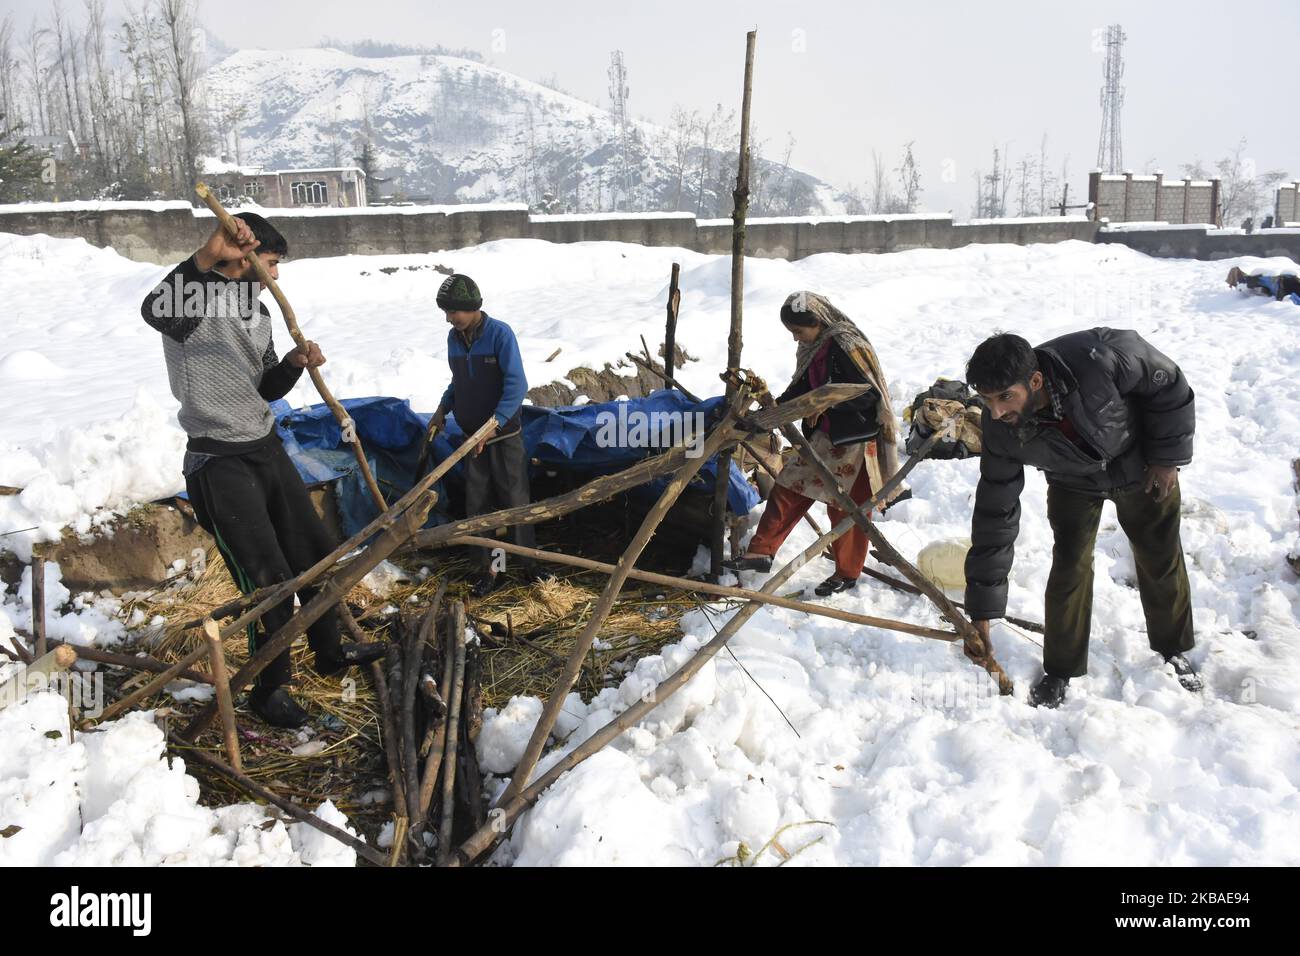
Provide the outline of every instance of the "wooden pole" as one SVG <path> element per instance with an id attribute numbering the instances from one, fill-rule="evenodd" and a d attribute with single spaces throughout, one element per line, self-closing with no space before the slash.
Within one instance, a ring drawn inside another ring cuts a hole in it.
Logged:
<path id="1" fill-rule="evenodd" d="M 219 629 L 215 622 L 209 618 L 204 624 L 204 633 L 210 656 L 213 680 L 223 731 L 223 737 L 229 763 L 235 771 L 243 772 L 238 739 L 238 734 L 223 647 Z"/>
<path id="2" fill-rule="evenodd" d="M 32 575 L 31 584 L 33 650 L 36 659 L 42 658 L 47 652 L 46 628 L 45 589 L 45 558 L 33 554 L 31 566 Z"/>
<path id="3" fill-rule="evenodd" d="M 448 648 L 454 652 L 454 672 L 448 700 L 448 715 L 443 762 L 442 813 L 438 836 L 438 865 L 445 865 L 450 855 L 455 802 L 454 791 L 457 763 L 461 703 L 465 671 L 466 650 L 465 635 L 465 611 L 463 602 L 458 600 L 452 603 L 450 622 L 451 633 Z"/>
<path id="4" fill-rule="evenodd" d="M 350 445 L 362 476 L 379 513 L 386 511 L 388 506 L 372 473 L 353 420 L 329 390 L 318 368 L 309 368 L 308 372 L 321 398 L 332 411 L 342 430 L 343 440 Z M 280 309 L 290 334 L 296 345 L 304 346 L 307 340 L 299 328 L 295 314 L 287 299 L 259 256 L 254 252 L 245 257 L 254 270 L 261 284 L 270 290 Z M 238 232 L 233 218 L 224 208 L 218 199 L 204 183 L 198 183 L 195 188 L 198 195 L 213 212 L 223 227 L 233 236 Z"/>
<path id="5" fill-rule="evenodd" d="M 671 268 L 670 284 L 666 310 L 666 323 L 664 347 L 664 367 L 670 372 L 675 372 L 676 367 L 675 358 L 675 338 L 680 302 L 680 291 L 679 286 L 680 264 L 674 261 Z"/>
<path id="6" fill-rule="evenodd" d="M 644 717 L 688 682 L 764 604 L 758 601 L 749 601 L 734 614 L 711 641 L 699 649 L 691 659 L 625 712 L 609 722 L 553 766 L 533 783 L 507 799 L 498 800 L 499 812 L 488 826 L 481 827 L 457 849 L 455 864 L 471 863 L 507 833 L 519 815 L 549 786 L 563 774 L 605 746 Z M 809 561 L 813 560 L 835 537 L 847 531 L 853 525 L 854 515 L 849 514 L 765 582 L 761 591 L 771 596 Z M 936 430 L 868 502 L 853 506 L 853 511 L 867 514 L 886 501 L 892 492 L 941 439 L 943 430 Z"/>
<path id="7" fill-rule="evenodd" d="M 749 200 L 750 157 L 749 152 L 749 136 L 753 70 L 757 31 L 747 33 L 737 178 L 734 192 L 731 277 L 730 329 L 728 341 L 727 371 L 735 375 L 739 370 L 742 348 L 743 290 L 745 238 L 745 226 Z M 721 576 L 726 522 L 727 494 L 732 456 L 729 449 L 723 449 L 718 457 L 713 504 L 713 523 L 710 560 L 711 575 L 715 580 Z M 729 376 L 725 401 L 730 407 L 736 393 Z"/>
<path id="8" fill-rule="evenodd" d="M 947 641 L 961 640 L 958 633 L 894 620 L 849 612 L 830 605 L 818 604 L 747 589 L 634 569 L 626 575 L 631 579 L 692 592 L 746 600 L 755 600 L 774 606 L 850 623 Z M 467 536 L 452 540 L 452 544 L 482 547 L 490 542 L 508 552 L 541 561 L 608 574 L 617 571 L 617 566 L 591 559 L 531 548 L 487 538 Z"/>
<path id="9" fill-rule="evenodd" d="M 78 658 L 76 651 L 71 645 L 62 644 L 30 662 L 24 662 L 0 687 L 0 710 L 12 704 L 18 703 L 25 699 L 29 691 L 39 689 L 31 686 L 37 676 L 43 679 L 44 686 L 48 686 L 49 679 L 54 673 L 67 671 L 75 664 Z"/>
<path id="10" fill-rule="evenodd" d="M 421 663 L 424 646 L 435 633 L 440 609 L 446 590 L 448 578 L 444 577 L 440 582 L 431 605 L 421 621 L 419 627 L 414 628 L 403 650 L 404 671 L 403 676 L 401 721 L 402 735 L 402 758 L 404 773 L 404 782 L 408 805 L 407 816 L 411 821 L 418 821 L 419 769 L 416 738 L 415 715 L 415 700 L 421 673 Z"/>
<path id="11" fill-rule="evenodd" d="M 449 710 L 439 718 L 435 732 L 426 755 L 419 793 L 418 810 L 414 825 L 421 829 L 428 814 L 444 756 L 448 722 L 450 717 Z M 445 702 L 450 698 L 455 666 L 455 640 L 449 623 L 444 639 L 443 670 L 440 697 Z"/>
<path id="12" fill-rule="evenodd" d="M 167 670 L 170 665 L 149 656 L 139 656 L 103 651 L 95 647 L 67 645 L 74 647 L 80 659 L 115 667 L 142 672 L 157 674 Z M 184 670 L 175 675 L 180 679 L 212 685 L 213 675 L 195 670 Z M 51 649 L 63 646 L 68 642 L 56 640 L 48 642 Z"/>
<path id="13" fill-rule="evenodd" d="M 396 812 L 402 820 L 406 819 L 406 800 L 402 777 L 397 724 L 383 667 L 380 661 L 371 661 L 370 672 L 380 714 L 382 736 L 392 789 L 393 804 Z M 358 624 L 344 602 L 337 606 L 339 619 L 355 640 L 361 643 L 369 643 L 373 639 Z"/>
<path id="14" fill-rule="evenodd" d="M 934 604 L 943 616 L 954 625 L 962 639 L 968 657 L 982 666 L 998 680 L 1000 692 L 1005 695 L 1012 693 L 1013 687 L 1011 680 L 993 657 L 992 650 L 962 612 L 946 594 L 923 575 L 894 548 L 870 519 L 869 512 L 860 511 L 831 470 L 798 428 L 788 424 L 782 428 L 783 434 L 799 449 L 804 459 L 816 469 L 835 498 L 839 508 L 852 516 L 853 521 L 865 532 L 878 559 L 894 567 L 915 587 Z"/>
<path id="15" fill-rule="evenodd" d="M 543 711 L 511 780 L 497 804 L 502 806 L 524 787 L 560 714 L 565 699 L 580 675 L 583 662 L 599 630 L 603 626 L 628 575 L 658 526 L 681 493 L 704 464 L 729 439 L 733 438 L 732 423 L 748 398 L 748 390 L 738 390 L 727 412 L 706 440 L 700 453 L 689 459 L 675 474 L 645 517 L 640 527 L 619 560 L 573 648 L 564 670 L 550 692 Z"/>
<path id="16" fill-rule="evenodd" d="M 875 579 L 880 581 L 901 592 L 919 596 L 923 594 L 921 590 L 908 582 L 868 566 L 864 565 L 862 572 Z M 1044 626 L 1036 622 L 1011 616 L 1005 614 L 1004 619 L 1009 623 L 1039 634 L 1044 634 Z M 965 609 L 964 602 L 954 601 L 955 606 Z"/>

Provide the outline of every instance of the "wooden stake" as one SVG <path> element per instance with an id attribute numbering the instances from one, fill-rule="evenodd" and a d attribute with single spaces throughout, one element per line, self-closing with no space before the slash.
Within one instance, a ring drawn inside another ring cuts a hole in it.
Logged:
<path id="1" fill-rule="evenodd" d="M 457 600 L 452 605 L 450 621 L 451 635 L 450 647 L 454 649 L 455 666 L 448 704 L 448 715 L 445 750 L 443 761 L 442 817 L 438 835 L 438 865 L 445 865 L 450 855 L 455 802 L 454 793 L 459 737 L 460 715 L 465 668 L 466 645 L 465 640 L 465 611 L 463 602 Z"/>
<path id="2" fill-rule="evenodd" d="M 402 775 L 396 717 L 393 708 L 383 667 L 380 661 L 371 661 L 370 674 L 376 697 L 381 720 L 383 744 L 388 767 L 394 808 L 400 818 L 406 818 L 406 801 Z M 355 640 L 361 643 L 370 643 L 373 639 L 358 624 L 345 603 L 339 603 L 338 608 L 339 619 Z"/>
<path id="3" fill-rule="evenodd" d="M 46 628 L 45 587 L 45 558 L 33 554 L 31 566 L 32 575 L 31 582 L 32 619 L 32 630 L 34 641 L 33 651 L 36 658 L 42 658 L 47 652 Z"/>
<path id="4" fill-rule="evenodd" d="M 403 675 L 401 720 L 402 738 L 402 758 L 408 806 L 407 817 L 413 821 L 420 821 L 418 798 L 420 786 L 415 719 L 415 700 L 421 673 L 421 664 L 424 646 L 434 634 L 442 601 L 446 591 L 448 578 L 444 577 L 440 582 L 431 605 L 418 626 L 413 628 L 403 650 L 404 671 Z"/>
<path id="5" fill-rule="evenodd" d="M 734 193 L 731 276 L 731 304 L 727 367 L 729 373 L 735 374 L 739 372 L 742 349 L 743 290 L 745 239 L 745 226 L 749 201 L 750 157 L 749 137 L 753 71 L 757 31 L 747 33 L 737 177 Z M 713 533 L 711 545 L 711 575 L 716 580 L 722 573 L 728 485 L 730 476 L 731 452 L 725 448 L 718 457 L 713 504 Z M 729 406 L 737 393 L 729 377 L 725 400 Z"/>
<path id="6" fill-rule="evenodd" d="M 204 622 L 203 629 L 209 652 L 216 697 L 223 730 L 223 735 L 228 761 L 235 771 L 242 772 L 242 763 L 240 753 L 237 728 L 221 636 L 217 624 L 210 618 Z"/>

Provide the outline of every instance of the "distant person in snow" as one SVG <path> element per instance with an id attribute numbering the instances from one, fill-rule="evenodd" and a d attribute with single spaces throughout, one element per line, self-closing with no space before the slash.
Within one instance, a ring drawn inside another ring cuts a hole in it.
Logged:
<path id="1" fill-rule="evenodd" d="M 1047 515 L 1055 539 L 1045 598 L 1044 675 L 1028 695 L 1033 706 L 1057 707 L 1071 678 L 1086 675 L 1092 604 L 1094 546 L 1103 505 L 1109 498 L 1132 548 L 1150 647 L 1163 656 L 1187 690 L 1200 690 L 1200 679 L 1183 654 L 1194 646 L 1190 591 L 1181 545 L 1178 468 L 1191 462 L 1195 422 L 1194 393 L 1178 366 L 1133 331 L 1098 328 L 1062 336 L 1034 349 L 1020 336 L 999 333 L 980 344 L 967 364 L 967 381 L 987 403 L 982 416 L 983 448 L 966 565 L 966 610 L 987 641 L 990 621 L 1005 615 L 1008 579 L 1018 533 L 1025 464 L 1041 469 L 1047 478 Z"/>
<path id="2" fill-rule="evenodd" d="M 246 256 L 258 255 L 274 279 L 288 250 L 284 237 L 261 216 L 243 212 L 235 217 L 239 235 L 233 239 L 220 224 L 199 251 L 177 266 L 145 299 L 140 310 L 146 323 L 161 333 L 171 391 L 181 405 L 177 418 L 189 437 L 182 466 L 187 492 L 199 524 L 212 535 L 235 582 L 244 594 L 285 581 L 308 569 L 337 546 L 309 499 L 307 489 L 277 436 L 268 402 L 286 396 L 306 368 L 321 366 L 326 359 L 313 341 L 276 358 L 269 310 L 257 299 L 262 289 Z M 290 727 L 303 726 L 310 717 L 285 688 L 293 673 L 287 649 L 262 671 L 248 700 L 252 709 L 271 725 Z M 330 675 L 384 656 L 384 644 L 342 643 L 336 614 L 330 611 L 307 630 L 318 673 Z M 251 652 L 292 618 L 291 597 L 262 616 L 260 636 L 256 627 L 248 628 Z M 317 592 L 313 587 L 298 592 L 304 604 Z"/>
<path id="3" fill-rule="evenodd" d="M 797 344 L 796 368 L 792 381 L 776 401 L 788 401 L 828 383 L 866 384 L 872 387 L 862 395 L 832 407 L 803 423 L 802 431 L 857 504 L 865 503 L 898 469 L 896 424 L 884 376 L 873 348 L 859 328 L 827 299 L 813 292 L 795 292 L 781 306 L 780 319 Z M 846 517 L 819 472 L 800 456 L 781 468 L 758 527 L 744 555 L 724 563 L 731 570 L 769 571 L 778 549 L 815 500 L 826 502 L 832 525 Z M 819 597 L 855 588 L 866 558 L 869 539 L 856 524 L 831 544 L 837 571 L 814 589 Z"/>
<path id="4" fill-rule="evenodd" d="M 434 414 L 433 424 L 441 429 L 449 412 L 467 437 L 492 420 L 492 430 L 462 462 L 465 485 L 465 511 L 468 518 L 495 510 L 526 505 L 530 500 L 527 460 L 521 434 L 521 406 L 528 387 L 516 337 L 508 325 L 482 311 L 482 295 L 473 278 L 457 273 L 445 278 L 435 299 L 448 324 L 447 357 L 452 377 Z M 480 567 L 471 589 L 476 598 L 489 594 L 500 582 L 501 561 L 484 548 L 476 550 Z M 534 527 L 528 523 L 513 526 L 515 544 L 535 548 Z M 524 580 L 535 581 L 539 575 L 532 560 L 519 561 Z"/>

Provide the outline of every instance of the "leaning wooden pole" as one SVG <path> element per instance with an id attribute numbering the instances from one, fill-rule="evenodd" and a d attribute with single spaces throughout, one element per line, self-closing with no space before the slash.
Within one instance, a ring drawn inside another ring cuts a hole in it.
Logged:
<path id="1" fill-rule="evenodd" d="M 749 601 L 736 611 L 712 640 L 700 648 L 692 658 L 631 707 L 610 721 L 572 751 L 558 761 L 533 783 L 514 794 L 510 800 L 501 799 L 490 825 L 481 827 L 457 849 L 455 864 L 466 864 L 478 859 L 508 832 L 520 814 L 563 774 L 601 749 L 643 718 L 687 683 L 763 605 L 760 601 Z M 761 590 L 771 596 L 801 568 L 820 554 L 830 541 L 847 531 L 853 524 L 854 514 L 845 517 L 830 531 L 820 537 L 765 582 Z M 854 511 L 866 514 L 884 502 L 912 469 L 928 455 L 941 436 L 937 429 L 868 502 L 853 506 Z"/>
<path id="2" fill-rule="evenodd" d="M 738 374 L 742 349 L 743 290 L 746 217 L 749 203 L 750 156 L 749 137 L 753 70 L 757 31 L 750 31 L 747 35 L 737 176 L 734 197 L 732 245 L 730 321 L 727 368 L 730 373 Z M 714 493 L 710 565 L 711 575 L 715 580 L 721 576 L 726 523 L 727 498 L 732 456 L 730 448 L 719 453 Z M 725 396 L 728 407 L 734 400 L 736 392 L 729 375 Z"/>
<path id="3" fill-rule="evenodd" d="M 706 440 L 700 453 L 688 460 L 674 475 L 646 516 L 636 534 L 620 558 L 574 646 L 563 672 L 551 690 L 542 713 L 512 778 L 496 805 L 504 805 L 526 786 L 529 777 L 559 716 L 566 697 L 579 678 L 586 655 L 613 607 L 618 594 L 637 560 L 673 504 L 708 459 L 715 455 L 725 443 L 736 440 L 733 424 L 748 396 L 747 390 L 740 390 L 725 414 Z"/>
<path id="4" fill-rule="evenodd" d="M 445 865 L 450 856 L 455 802 L 454 794 L 459 740 L 460 714 L 466 659 L 465 614 L 463 602 L 457 601 L 452 604 L 447 645 L 449 653 L 454 654 L 453 678 L 447 703 L 448 718 L 446 728 L 443 764 L 443 776 L 441 818 L 438 835 L 438 865 Z"/>
<path id="5" fill-rule="evenodd" d="M 34 554 L 31 563 L 31 589 L 33 650 L 34 656 L 38 659 L 44 656 L 47 652 L 45 592 L 45 558 Z"/>
<path id="6" fill-rule="evenodd" d="M 957 632 L 847 611 L 828 604 L 818 604 L 748 589 L 635 569 L 627 573 L 630 579 L 685 591 L 741 600 L 756 600 L 770 605 L 854 624 L 952 642 L 960 641 Z M 452 540 L 451 544 L 478 547 L 499 547 L 506 552 L 535 560 L 612 575 L 618 566 L 591 559 L 522 546 L 492 538 L 465 536 Z"/>
<path id="7" fill-rule="evenodd" d="M 308 372 L 321 398 L 332 411 L 342 430 L 343 440 L 350 445 L 370 494 L 379 512 L 384 512 L 388 507 L 371 470 L 353 420 L 327 387 L 318 368 L 309 368 Z M 257 254 L 253 253 L 246 257 L 262 285 L 270 290 L 280 309 L 290 334 L 296 345 L 304 346 L 307 340 L 299 328 L 294 311 L 275 280 Z M 232 216 L 224 208 L 218 199 L 203 182 L 196 185 L 196 192 L 232 236 L 238 232 Z"/>

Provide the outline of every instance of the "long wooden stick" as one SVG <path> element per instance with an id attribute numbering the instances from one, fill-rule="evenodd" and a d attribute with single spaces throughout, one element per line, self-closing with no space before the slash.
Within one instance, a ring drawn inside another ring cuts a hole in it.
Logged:
<path id="1" fill-rule="evenodd" d="M 406 803 L 398 744 L 397 724 L 382 664 L 378 660 L 370 663 L 370 674 L 380 713 L 382 739 L 388 766 L 394 808 L 401 820 L 406 820 Z M 355 641 L 368 644 L 373 638 L 359 626 L 345 602 L 338 605 L 338 617 Z"/>
<path id="2" fill-rule="evenodd" d="M 508 802 L 504 800 L 497 802 L 499 812 L 489 826 L 481 827 L 457 849 L 454 864 L 472 863 L 507 833 L 519 815 L 549 786 L 563 774 L 614 740 L 625 730 L 639 721 L 688 682 L 764 604 L 753 599 L 736 611 L 712 640 L 700 648 L 692 658 L 626 711 L 605 725 Z M 821 536 L 765 582 L 761 590 L 771 596 L 802 567 L 817 556 L 836 537 L 848 531 L 854 522 L 854 516 L 848 513 L 833 529 Z M 942 433 L 937 429 L 900 468 L 892 478 L 863 505 L 854 504 L 854 510 L 867 515 L 885 501 L 919 462 L 925 458 L 940 439 Z"/>
<path id="3" fill-rule="evenodd" d="M 223 729 L 223 735 L 228 760 L 234 771 L 243 772 L 232 696 L 230 692 L 229 679 L 220 632 L 215 622 L 209 618 L 204 624 L 204 633 L 209 651 L 216 697 Z"/>
<path id="4" fill-rule="evenodd" d="M 167 670 L 171 666 L 150 656 L 138 656 L 104 651 L 90 646 L 71 645 L 81 659 L 124 669 L 156 674 Z M 180 679 L 211 685 L 213 681 L 212 674 L 190 669 L 179 672 L 176 676 Z M 53 649 L 68 643 L 59 640 L 49 641 L 49 647 Z"/>
<path id="5" fill-rule="evenodd" d="M 628 575 L 658 526 L 681 493 L 707 460 L 714 456 L 722 445 L 733 436 L 731 425 L 748 397 L 747 390 L 741 389 L 725 415 L 706 440 L 700 453 L 685 463 L 674 475 L 644 519 L 636 534 L 625 550 L 601 594 L 583 630 L 576 640 L 564 670 L 550 692 L 542 713 L 512 778 L 497 804 L 505 804 L 525 786 L 562 709 L 565 698 L 579 678 L 584 660 L 598 632 L 605 622 Z"/>
<path id="6" fill-rule="evenodd" d="M 45 587 L 45 558 L 33 554 L 31 565 L 32 630 L 34 641 L 33 653 L 38 660 L 47 653 L 46 628 Z"/>
<path id="7" fill-rule="evenodd" d="M 442 602 L 446 591 L 448 580 L 445 576 L 440 582 L 431 605 L 421 621 L 419 627 L 414 629 L 403 651 L 404 671 L 404 684 L 402 688 L 402 756 L 405 788 L 408 804 L 407 817 L 414 822 L 420 819 L 418 809 L 419 783 L 415 720 L 415 702 L 417 689 L 421 674 L 421 664 L 424 646 L 435 634 Z"/>
<path id="8" fill-rule="evenodd" d="M 807 602 L 743 588 L 640 570 L 633 567 L 626 575 L 632 579 L 693 592 L 747 600 L 756 600 L 766 604 L 855 624 L 948 641 L 961 640 L 956 632 L 850 612 L 828 605 Z M 507 552 L 541 561 L 609 574 L 618 570 L 615 565 L 586 558 L 521 546 L 513 543 L 472 536 L 466 536 L 452 540 L 454 545 L 483 546 L 490 542 Z"/>
<path id="9" fill-rule="evenodd" d="M 444 865 L 450 856 L 455 802 L 454 792 L 459 740 L 460 712 L 465 670 L 466 649 L 465 636 L 465 611 L 463 601 L 453 601 L 450 619 L 451 639 L 448 643 L 449 650 L 453 650 L 455 661 L 453 679 L 448 700 L 448 715 L 443 765 L 442 810 L 438 838 L 438 865 Z"/>
<path id="10" fill-rule="evenodd" d="M 388 507 L 371 470 L 353 420 L 327 387 L 319 370 L 315 367 L 307 369 L 312 381 L 322 399 L 332 411 L 342 430 L 343 440 L 350 445 L 366 485 L 379 513 L 384 512 Z M 280 309 L 289 332 L 296 345 L 303 347 L 307 341 L 299 327 L 292 307 L 265 265 L 255 251 L 245 257 L 254 270 L 261 284 L 270 290 Z M 239 231 L 231 215 L 226 211 L 218 199 L 204 183 L 198 183 L 195 188 L 197 193 L 232 237 Z"/>
<path id="11" fill-rule="evenodd" d="M 1013 691 L 1012 681 L 993 656 L 992 649 L 952 600 L 899 553 L 869 518 L 870 512 L 860 511 L 832 471 L 800 430 L 792 425 L 784 425 L 781 432 L 800 450 L 802 456 L 821 476 L 837 503 L 866 534 L 879 559 L 899 570 L 905 578 L 935 605 L 943 616 L 955 626 L 964 643 L 967 656 L 982 666 L 998 681 L 1001 694 L 1008 695 Z"/>
<path id="12" fill-rule="evenodd" d="M 880 581 L 901 592 L 919 596 L 924 592 L 906 581 L 864 565 L 862 572 L 875 579 Z M 1006 615 L 1003 619 L 1011 624 L 1039 634 L 1044 633 L 1044 625 L 1030 620 Z M 955 606 L 965 609 L 964 603 L 960 601 L 954 601 Z"/>
<path id="13" fill-rule="evenodd" d="M 415 821 L 416 828 L 421 830 L 429 811 L 446 748 L 447 725 L 451 715 L 447 711 L 438 720 L 437 727 L 425 759 L 418 799 L 418 811 Z M 450 698 L 455 666 L 455 638 L 449 623 L 443 642 L 443 673 L 439 694 L 444 702 Z"/>
<path id="14" fill-rule="evenodd" d="M 749 31 L 746 37 L 746 45 L 737 174 L 734 195 L 731 261 L 730 317 L 728 344 L 727 371 L 739 373 L 742 350 L 742 338 L 746 220 L 749 202 L 750 164 L 750 122 L 754 61 L 757 32 Z M 715 580 L 722 574 L 727 495 L 732 455 L 730 449 L 724 449 L 719 456 L 715 481 L 713 505 L 713 533 L 711 543 L 711 574 Z M 734 400 L 736 389 L 729 377 L 725 395 L 728 406 Z"/>

